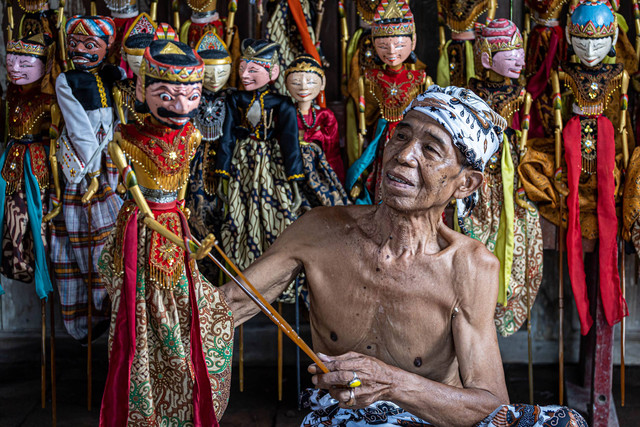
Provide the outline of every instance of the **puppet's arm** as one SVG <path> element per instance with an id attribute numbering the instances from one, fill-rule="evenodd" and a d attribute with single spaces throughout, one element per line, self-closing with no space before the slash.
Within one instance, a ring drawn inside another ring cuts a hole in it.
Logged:
<path id="1" fill-rule="evenodd" d="M 62 209 L 61 200 L 61 188 L 59 180 L 58 166 L 56 152 L 57 146 L 57 142 L 59 135 L 58 129 L 60 124 L 61 114 L 57 103 L 53 103 L 50 110 L 51 118 L 51 122 L 49 134 L 50 140 L 50 149 L 49 154 L 50 166 L 54 187 L 55 195 L 50 198 L 52 202 L 53 208 L 43 219 L 45 223 L 51 220 L 60 213 Z"/>

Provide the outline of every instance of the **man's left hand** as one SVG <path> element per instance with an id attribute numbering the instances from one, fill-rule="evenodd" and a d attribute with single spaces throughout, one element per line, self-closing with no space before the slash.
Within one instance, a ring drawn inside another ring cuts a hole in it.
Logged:
<path id="1" fill-rule="evenodd" d="M 331 372 L 324 374 L 314 363 L 308 367 L 308 371 L 313 374 L 312 381 L 317 388 L 328 390 L 332 397 L 338 401 L 341 408 L 354 409 L 360 409 L 372 404 L 377 401 L 390 399 L 394 377 L 394 371 L 390 366 L 375 358 L 354 352 L 349 352 L 339 356 L 327 356 L 323 354 L 317 354 Z M 354 379 L 354 372 L 361 382 L 361 386 L 351 388 L 347 385 Z M 355 402 L 351 401 L 352 391 Z"/>

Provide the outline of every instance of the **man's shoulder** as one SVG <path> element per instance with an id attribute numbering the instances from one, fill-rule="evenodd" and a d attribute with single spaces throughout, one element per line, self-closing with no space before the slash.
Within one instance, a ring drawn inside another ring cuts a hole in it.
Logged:
<path id="1" fill-rule="evenodd" d="M 477 240 L 444 226 L 443 233 L 450 244 L 455 251 L 454 256 L 454 262 L 458 270 L 468 274 L 470 273 L 491 272 L 499 267 L 499 260 L 488 250 L 484 244 Z"/>
<path id="2" fill-rule="evenodd" d="M 357 229 L 359 224 L 363 217 L 372 212 L 374 206 L 361 206 L 352 205 L 350 206 L 335 206 L 327 207 L 323 206 L 314 208 L 302 215 L 291 227 L 313 239 L 330 235 L 332 239 L 335 238 L 334 232 L 341 232 L 340 236 L 345 237 L 349 231 Z"/>

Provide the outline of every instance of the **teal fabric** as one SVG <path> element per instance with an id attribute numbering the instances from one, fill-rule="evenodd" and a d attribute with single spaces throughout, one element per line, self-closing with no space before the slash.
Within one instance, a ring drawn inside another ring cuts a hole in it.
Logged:
<path id="1" fill-rule="evenodd" d="M 30 152 L 27 148 L 24 159 L 24 179 L 26 199 L 28 210 L 29 225 L 33 236 L 35 265 L 34 279 L 36 292 L 40 299 L 47 299 L 48 294 L 53 291 L 46 261 L 46 255 L 41 236 L 41 227 L 43 215 L 43 210 L 38 183 L 31 170 Z M 6 182 L 0 174 L 0 192 L 3 196 L 0 200 L 0 230 L 4 230 L 4 223 Z M 11 145 L 7 147 L 0 160 L 0 168 L 5 164 L 7 154 L 10 150 Z M 5 292 L 0 286 L 0 295 Z M 0 261 L 2 256 L 2 251 L 0 251 Z"/>
<path id="2" fill-rule="evenodd" d="M 376 132 L 374 138 L 367 147 L 362 154 L 347 171 L 346 182 L 346 188 L 348 194 L 356 183 L 358 179 L 364 172 L 375 160 L 378 146 L 381 139 L 387 129 L 387 122 L 384 118 L 380 118 L 377 123 Z M 355 204 L 364 205 L 368 205 L 372 204 L 372 199 L 365 185 L 363 185 L 363 190 L 359 196 L 355 201 Z"/>

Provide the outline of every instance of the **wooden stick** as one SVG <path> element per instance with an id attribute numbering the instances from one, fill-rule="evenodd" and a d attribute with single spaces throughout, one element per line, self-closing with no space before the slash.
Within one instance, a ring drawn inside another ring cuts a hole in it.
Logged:
<path id="1" fill-rule="evenodd" d="M 283 343 L 282 330 L 278 327 L 277 336 L 277 347 L 278 352 L 277 359 L 277 366 L 278 388 L 278 401 L 282 401 L 282 396 L 283 374 Z M 282 302 L 278 302 L 278 313 L 282 316 Z"/>
<path id="2" fill-rule="evenodd" d="M 240 392 L 244 392 L 244 354 L 243 331 L 243 325 L 240 325 L 239 328 L 239 386 Z"/>
<path id="3" fill-rule="evenodd" d="M 620 380 L 621 402 L 621 406 L 625 406 L 626 389 L 625 384 L 625 359 L 626 337 L 626 324 L 625 317 L 622 317 L 620 328 Z M 621 240 L 621 247 L 620 251 L 621 257 L 621 280 L 622 296 L 624 300 L 626 296 L 626 274 L 625 270 L 626 266 L 625 257 L 625 247 L 624 240 Z"/>
<path id="4" fill-rule="evenodd" d="M 50 364 L 51 386 L 52 414 L 52 427 L 57 427 L 57 396 L 56 377 L 55 354 L 55 327 L 54 294 L 51 292 L 50 301 Z"/>
<path id="5" fill-rule="evenodd" d="M 87 206 L 88 226 L 88 231 L 89 245 L 88 250 L 89 256 L 88 269 L 87 292 L 88 292 L 87 299 L 88 299 L 87 304 L 88 309 L 87 316 L 87 325 L 88 329 L 87 342 L 87 410 L 91 412 L 92 406 L 92 276 L 93 274 L 92 269 L 93 265 L 92 250 L 92 239 L 91 224 L 92 220 L 91 211 L 91 200 Z"/>
<path id="6" fill-rule="evenodd" d="M 44 298 L 41 301 L 41 407 L 44 409 L 46 406 L 46 302 Z"/>
<path id="7" fill-rule="evenodd" d="M 532 339 L 531 316 L 531 288 L 530 290 L 531 283 L 527 278 L 527 331 L 528 353 L 528 370 L 529 392 L 529 401 L 531 405 L 533 405 L 534 399 L 533 370 L 532 355 Z"/>
<path id="8" fill-rule="evenodd" d="M 324 4 L 324 0 L 319 0 L 317 6 L 317 14 L 315 30 L 315 35 L 316 44 L 320 39 L 320 35 L 322 27 L 323 16 L 325 11 Z"/>

